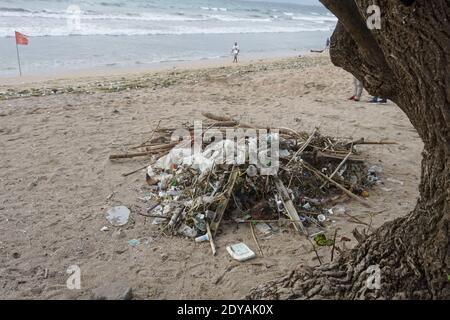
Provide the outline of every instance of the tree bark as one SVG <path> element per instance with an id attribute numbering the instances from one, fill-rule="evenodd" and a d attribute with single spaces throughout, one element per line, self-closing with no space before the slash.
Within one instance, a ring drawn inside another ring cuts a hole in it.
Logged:
<path id="1" fill-rule="evenodd" d="M 406 216 L 385 224 L 353 249 L 344 253 L 336 262 L 313 269 L 301 269 L 293 271 L 287 276 L 259 286 L 251 291 L 247 298 L 258 299 L 262 298 L 291 299 L 330 298 L 353 299 L 450 299 L 449 229 L 450 225 L 450 0 L 418 0 L 414 1 L 384 0 L 375 1 L 382 11 L 380 30 L 370 30 L 363 23 L 368 18 L 367 7 L 373 4 L 373 0 L 320 0 L 340 19 L 332 37 L 331 56 L 333 63 L 352 73 L 363 82 L 366 89 L 372 94 L 389 98 L 397 104 L 406 114 L 424 142 L 420 191 L 420 197 L 414 210 Z M 377 290 L 367 283 L 371 281 L 370 266 L 379 266 L 381 285 Z"/>

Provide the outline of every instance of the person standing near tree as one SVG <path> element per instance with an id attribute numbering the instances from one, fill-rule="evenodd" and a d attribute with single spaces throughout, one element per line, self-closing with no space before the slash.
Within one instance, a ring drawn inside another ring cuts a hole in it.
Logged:
<path id="1" fill-rule="evenodd" d="M 232 48 L 231 52 L 233 55 L 234 56 L 233 63 L 237 63 L 238 61 L 238 57 L 240 50 L 237 42 L 235 42 L 234 46 Z"/>
<path id="2" fill-rule="evenodd" d="M 353 77 L 354 89 L 354 95 L 349 98 L 349 100 L 358 101 L 360 101 L 363 90 L 363 86 L 362 82 L 355 77 Z"/>

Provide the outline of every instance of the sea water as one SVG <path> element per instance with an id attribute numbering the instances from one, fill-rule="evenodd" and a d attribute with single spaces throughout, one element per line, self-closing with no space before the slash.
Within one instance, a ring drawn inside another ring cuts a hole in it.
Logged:
<path id="1" fill-rule="evenodd" d="M 14 30 L 29 36 L 29 45 L 18 47 L 24 74 L 35 74 L 103 67 L 135 67 L 175 61 L 189 61 L 231 57 L 231 48 L 236 40 L 241 48 L 241 57 L 272 57 L 296 55 L 310 50 L 323 48 L 336 23 L 337 19 L 315 0 L 285 0 L 293 3 L 284 3 L 274 0 L 267 2 L 236 0 L 219 1 L 215 0 L 90 0 L 83 1 L 56 0 L 0 0 L 0 76 L 16 75 L 18 71 Z"/>

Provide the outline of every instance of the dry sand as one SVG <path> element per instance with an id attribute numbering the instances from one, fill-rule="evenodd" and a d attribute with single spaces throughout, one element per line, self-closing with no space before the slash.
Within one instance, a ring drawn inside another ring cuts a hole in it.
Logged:
<path id="1" fill-rule="evenodd" d="M 376 140 L 387 139 L 397 141 L 399 145 L 361 146 L 369 164 L 381 164 L 383 184 L 370 191 L 370 198 L 376 207 L 368 209 L 353 201 L 345 203 L 348 213 L 367 223 L 371 220 L 369 214 L 373 213 L 372 225 L 376 227 L 407 213 L 413 208 L 418 192 L 420 154 L 423 145 L 415 130 L 400 109 L 390 101 L 386 106 L 347 101 L 352 89 L 352 75 L 331 65 L 327 56 L 296 58 L 252 64 L 183 71 L 186 79 L 163 86 L 154 86 L 117 92 L 95 92 L 91 94 L 62 94 L 0 101 L 0 299 L 29 298 L 36 299 L 91 298 L 95 288 L 118 283 L 131 287 L 136 299 L 169 299 L 242 298 L 253 286 L 281 275 L 301 265 L 316 266 L 318 262 L 308 243 L 287 226 L 282 228 L 280 233 L 260 242 L 265 255 L 244 263 L 234 262 L 224 248 L 229 244 L 244 241 L 257 253 L 249 226 L 245 225 L 224 224 L 220 235 L 216 237 L 217 257 L 212 257 L 208 243 L 198 244 L 180 237 L 158 237 L 158 229 L 135 212 L 144 205 L 136 198 L 143 195 L 145 180 L 142 172 L 124 178 L 121 174 L 146 165 L 145 158 L 112 162 L 107 159 L 111 152 L 125 151 L 129 145 L 143 142 L 161 119 L 161 126 L 171 126 L 201 118 L 201 112 L 206 111 L 240 117 L 248 121 L 309 131 L 318 125 L 324 134 Z M 360 230 L 366 226 L 350 221 L 348 216 L 336 214 L 328 225 L 327 235 L 332 236 L 339 227 L 338 238 L 344 236 L 353 239 L 346 244 L 349 248 L 357 243 L 350 231 L 357 226 Z M 133 210 L 129 224 L 119 229 L 109 226 L 109 231 L 99 231 L 109 224 L 105 218 L 105 211 L 113 205 L 126 205 Z M 39 88 L 60 85 L 85 85 L 94 79 L 90 77 L 48 82 L 29 83 L 23 86 Z M 71 264 L 81 267 L 81 290 L 66 289 L 67 269 Z M 160 71 L 149 76 L 167 80 L 174 77 L 172 71 Z M 322 260 L 330 261 L 330 247 L 318 248 Z M 0 93 L 17 86 L 17 82 L 0 86 Z M 137 238 L 142 242 L 136 247 L 130 247 L 126 241 Z M 98 81 L 108 82 L 113 76 L 97 76 Z M 388 177 L 400 180 L 403 184 L 387 181 Z M 133 79 L 134 75 L 126 74 L 126 79 Z"/>

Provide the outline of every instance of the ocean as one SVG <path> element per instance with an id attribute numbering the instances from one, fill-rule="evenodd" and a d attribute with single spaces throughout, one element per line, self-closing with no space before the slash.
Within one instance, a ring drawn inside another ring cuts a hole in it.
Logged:
<path id="1" fill-rule="evenodd" d="M 229 57 L 232 44 L 238 41 L 242 58 L 287 56 L 300 54 L 310 50 L 323 48 L 326 40 L 334 29 L 337 19 L 316 1 L 318 5 L 303 5 L 305 0 L 299 0 L 295 3 L 265 2 L 237 0 L 220 1 L 216 0 L 92 0 L 80 1 L 58 0 L 0 0 L 0 76 L 15 76 L 18 71 L 14 34 L 16 30 L 30 37 L 29 46 L 19 46 L 23 74 L 44 74 L 72 70 L 88 70 L 94 68 L 134 67 L 172 62 L 213 59 Z"/>

